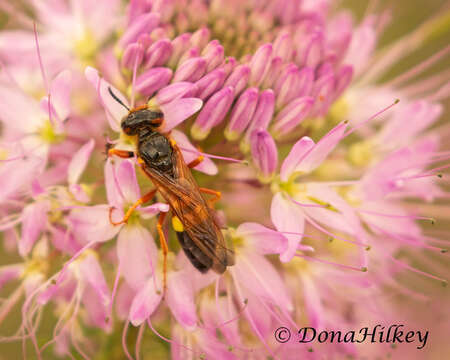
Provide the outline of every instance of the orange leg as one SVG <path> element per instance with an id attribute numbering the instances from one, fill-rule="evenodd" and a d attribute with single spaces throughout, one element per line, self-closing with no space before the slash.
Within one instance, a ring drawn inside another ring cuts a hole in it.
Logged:
<path id="1" fill-rule="evenodd" d="M 167 288 L 167 262 L 168 246 L 162 227 L 163 224 L 167 213 L 163 212 L 159 215 L 157 226 L 157 229 L 161 246 L 162 252 L 163 250 L 163 298 L 164 298 Z"/>
<path id="2" fill-rule="evenodd" d="M 135 153 L 132 151 L 120 150 L 113 148 L 112 148 L 108 150 L 108 157 L 115 156 L 117 156 L 123 158 L 131 158 L 135 156 Z"/>
<path id="3" fill-rule="evenodd" d="M 129 208 L 124 217 L 121 221 L 115 223 L 112 219 L 112 212 L 114 209 L 114 207 L 110 207 L 109 212 L 109 219 L 112 225 L 118 225 L 126 223 L 133 212 L 137 207 L 147 202 L 153 198 L 156 192 L 156 188 L 142 197 L 138 200 Z"/>
<path id="4" fill-rule="evenodd" d="M 214 204 L 218 201 L 219 201 L 221 197 L 221 193 L 220 191 L 216 191 L 211 189 L 205 188 L 200 187 L 199 190 L 204 193 L 212 195 L 216 196 L 215 197 L 211 199 L 209 199 L 209 203 L 211 207 L 214 207 Z"/>
<path id="5" fill-rule="evenodd" d="M 204 159 L 204 157 L 205 156 L 201 155 L 199 156 L 188 164 L 186 165 L 190 168 L 193 168 L 200 164 Z"/>

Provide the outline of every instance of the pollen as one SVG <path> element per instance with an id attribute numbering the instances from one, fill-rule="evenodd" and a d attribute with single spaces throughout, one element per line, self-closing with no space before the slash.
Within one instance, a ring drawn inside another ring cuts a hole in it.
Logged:
<path id="1" fill-rule="evenodd" d="M 44 123 L 42 127 L 38 130 L 39 135 L 43 141 L 44 142 L 50 144 L 56 144 L 60 143 L 64 140 L 65 136 L 61 134 L 56 133 L 54 128 L 49 119 L 47 119 Z"/>
<path id="2" fill-rule="evenodd" d="M 75 53 L 81 61 L 89 65 L 93 60 L 95 56 L 98 47 L 95 39 L 93 35 L 89 30 L 85 30 L 83 34 L 80 38 L 75 41 L 74 46 L 74 51 Z"/>

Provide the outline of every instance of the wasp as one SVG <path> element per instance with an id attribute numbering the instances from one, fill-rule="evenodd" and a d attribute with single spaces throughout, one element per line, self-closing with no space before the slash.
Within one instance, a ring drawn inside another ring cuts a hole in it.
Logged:
<path id="1" fill-rule="evenodd" d="M 145 195 L 129 208 L 123 219 L 119 222 L 113 222 L 111 216 L 112 207 L 110 211 L 110 220 L 112 224 L 118 225 L 126 222 L 136 208 L 142 204 L 150 201 L 158 191 L 169 205 L 172 213 L 172 224 L 182 249 L 194 267 L 202 273 L 212 270 L 220 274 L 224 273 L 227 267 L 234 264 L 234 252 L 226 246 L 225 240 L 215 217 L 213 205 L 221 196 L 220 192 L 198 186 L 190 170 L 204 159 L 200 156 L 187 165 L 184 160 L 182 154 L 176 143 L 169 135 L 158 131 L 164 120 L 164 116 L 162 112 L 149 109 L 147 104 L 130 110 L 109 88 L 109 94 L 130 112 L 121 121 L 122 131 L 127 135 L 136 137 L 136 152 L 116 149 L 111 147 L 107 150 L 108 156 L 118 156 L 124 158 L 137 157 L 138 164 L 154 185 L 154 189 Z M 166 287 L 166 278 L 168 245 L 162 227 L 167 213 L 161 213 L 158 220 L 157 227 L 164 259 L 163 267 L 164 271 L 164 291 Z M 215 195 L 207 201 L 201 193 Z"/>

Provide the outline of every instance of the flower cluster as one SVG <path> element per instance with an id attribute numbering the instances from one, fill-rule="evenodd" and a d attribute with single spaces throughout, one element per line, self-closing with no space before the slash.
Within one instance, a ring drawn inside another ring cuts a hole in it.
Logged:
<path id="1" fill-rule="evenodd" d="M 20 308 L 20 327 L 2 334 L 1 342 L 23 341 L 23 351 L 32 351 L 40 360 L 53 354 L 65 358 L 101 356 L 105 358 L 161 358 L 186 359 L 337 358 L 375 354 L 385 356 L 391 349 L 378 345 L 352 343 L 306 344 L 277 342 L 273 332 L 282 325 L 294 332 L 302 327 L 346 331 L 396 319 L 399 304 L 393 297 L 423 300 L 435 283 L 446 285 L 440 264 L 446 250 L 445 233 L 431 227 L 443 214 L 449 194 L 441 183 L 450 155 L 441 140 L 449 131 L 448 124 L 436 125 L 444 110 L 440 102 L 449 96 L 448 73 L 414 79 L 448 54 L 450 46 L 389 81 L 384 81 L 387 70 L 445 27 L 448 17 L 438 16 L 387 47 L 377 51 L 377 42 L 392 14 L 370 10 L 360 22 L 329 0 L 131 0 L 125 7 L 120 0 L 56 0 L 49 2 L 29 1 L 24 8 L 0 0 L 0 8 L 10 21 L 0 33 L 0 230 L 5 251 L 0 268 L 0 285 L 8 296 L 0 302 L 0 324 L 8 323 L 13 309 Z M 222 192 L 213 217 L 235 257 L 224 274 L 197 271 L 176 238 L 177 220 L 157 222 L 173 210 L 160 193 L 142 203 L 142 196 L 153 188 L 149 177 L 139 171 L 141 159 L 110 156 L 109 148 L 136 153 L 136 138 L 123 133 L 121 123 L 130 111 L 142 105 L 164 115 L 159 131 L 177 145 L 200 187 Z M 43 334 L 38 325 L 44 322 L 51 324 L 52 334 Z M 168 238 L 169 254 L 165 254 L 162 236 Z"/>

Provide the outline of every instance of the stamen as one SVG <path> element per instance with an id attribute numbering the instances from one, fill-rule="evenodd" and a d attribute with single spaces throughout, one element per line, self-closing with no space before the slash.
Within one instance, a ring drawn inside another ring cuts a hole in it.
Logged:
<path id="1" fill-rule="evenodd" d="M 394 87 L 398 86 L 402 83 L 409 80 L 424 71 L 438 61 L 443 57 L 449 53 L 450 49 L 450 45 L 449 45 L 421 63 L 397 77 L 385 84 L 385 86 L 390 87 Z"/>
<path id="2" fill-rule="evenodd" d="M 128 360 L 134 360 L 130 353 L 129 353 L 126 341 L 126 337 L 128 329 L 130 323 L 129 320 L 127 320 L 124 326 L 122 333 L 122 347 L 126 356 Z"/>
<path id="3" fill-rule="evenodd" d="M 165 337 L 155 330 L 151 322 L 151 320 L 149 316 L 147 319 L 147 323 L 150 328 L 153 332 L 153 333 L 163 340 L 171 344 L 173 344 L 186 349 L 189 351 L 190 351 L 195 354 L 201 354 L 201 353 L 196 351 L 191 348 L 188 347 L 173 340 L 169 339 Z"/>
<path id="4" fill-rule="evenodd" d="M 441 282 L 442 285 L 445 286 L 447 285 L 448 281 L 444 279 L 434 275 L 425 272 L 417 269 L 391 256 L 388 257 L 399 266 L 403 268 L 405 268 L 411 271 L 424 276 Z"/>
<path id="5" fill-rule="evenodd" d="M 434 219 L 430 217 L 421 216 L 409 215 L 403 215 L 391 214 L 381 213 L 374 211 L 359 209 L 356 211 L 369 214 L 386 217 L 397 218 L 401 218 L 417 220 L 424 220 L 429 221 L 433 224 L 435 223 L 435 219 Z"/>
<path id="6" fill-rule="evenodd" d="M 448 165 L 443 165 L 443 166 L 428 170 L 422 173 L 415 175 L 404 177 L 397 177 L 396 180 L 409 180 L 427 177 L 434 176 L 442 177 L 443 175 L 435 172 L 445 169 L 450 168 L 450 164 L 446 164 Z"/>
<path id="7" fill-rule="evenodd" d="M 273 357 L 276 358 L 275 354 L 269 346 L 264 337 L 261 333 L 256 325 L 254 320 L 250 313 L 249 314 L 248 308 L 243 309 L 245 310 L 246 314 L 252 328 L 255 332 L 259 339 L 260 339 L 264 346 Z M 236 278 L 236 275 L 233 268 L 230 268 L 230 272 L 236 289 L 237 296 L 240 302 L 244 302 L 243 300 L 242 291 Z"/>
<path id="8" fill-rule="evenodd" d="M 361 246 L 366 248 L 369 245 L 358 241 L 354 241 L 343 238 L 335 235 L 328 231 L 313 220 L 312 219 L 312 218 L 305 214 L 304 215 L 305 217 L 308 222 L 316 228 L 329 236 L 334 239 L 337 239 L 346 242 L 356 245 Z"/>
<path id="9" fill-rule="evenodd" d="M 247 160 L 241 160 L 233 158 L 228 157 L 224 157 L 210 154 L 204 153 L 197 150 L 185 148 L 178 145 L 178 146 L 181 150 L 199 155 L 210 158 L 216 159 L 223 160 L 236 163 L 241 163 L 247 165 L 249 164 Z"/>
<path id="10" fill-rule="evenodd" d="M 116 294 L 120 277 L 121 271 L 121 262 L 119 261 L 117 270 L 113 286 L 112 294 L 111 299 L 111 303 L 109 309 L 109 318 L 112 318 L 113 308 L 114 301 Z"/>
<path id="11" fill-rule="evenodd" d="M 145 328 L 145 322 L 144 324 L 143 322 L 139 328 L 138 334 L 135 346 L 135 352 L 136 360 L 139 360 L 140 358 L 140 354 L 141 344 Z"/>
<path id="12" fill-rule="evenodd" d="M 289 199 L 296 204 L 303 207 L 311 207 L 318 208 L 316 207 L 323 208 L 330 208 L 331 206 L 331 204 L 322 205 L 320 204 L 310 204 L 302 203 L 297 201 L 291 197 L 289 195 Z"/>
<path id="13" fill-rule="evenodd" d="M 44 82 L 44 84 L 48 98 L 48 111 L 49 119 L 51 124 L 54 125 L 52 118 L 51 101 L 50 88 L 47 77 L 45 71 L 40 51 L 39 43 L 38 39 L 36 23 L 33 23 L 33 27 L 35 40 L 38 59 L 42 78 Z"/>
<path id="14" fill-rule="evenodd" d="M 313 257 L 310 257 L 305 255 L 301 253 L 296 253 L 295 256 L 298 257 L 313 261 L 330 265 L 340 268 L 346 269 L 349 270 L 354 270 L 360 272 L 364 272 L 368 271 L 366 267 L 356 267 L 348 265 L 333 262 Z"/>
<path id="15" fill-rule="evenodd" d="M 348 136 L 361 127 L 375 118 L 380 115 L 394 106 L 399 103 L 400 99 L 396 99 L 393 103 L 386 107 L 381 110 L 367 119 L 362 121 L 358 124 L 356 124 L 353 128 L 349 130 L 344 134 L 342 138 L 344 138 Z"/>

